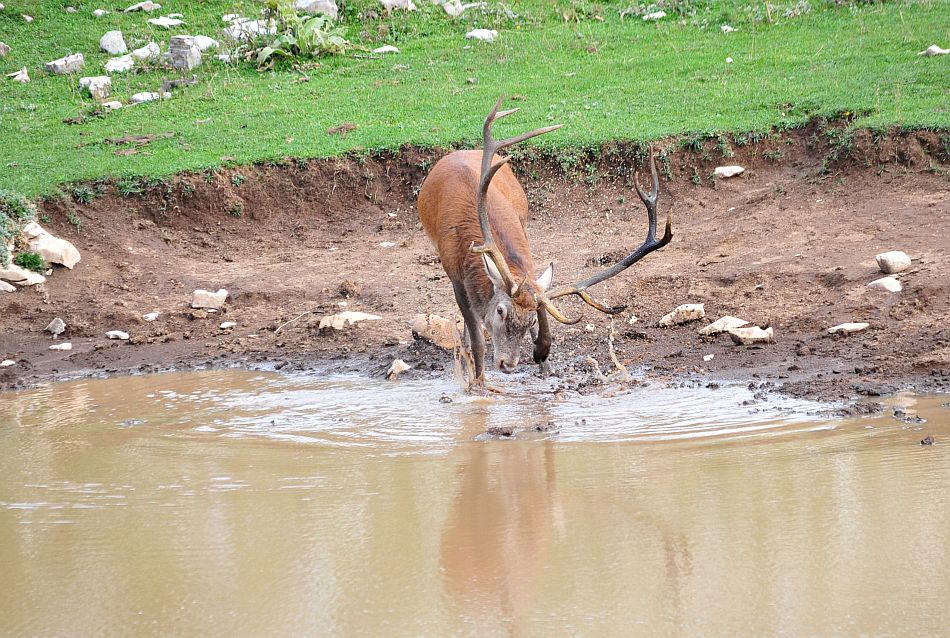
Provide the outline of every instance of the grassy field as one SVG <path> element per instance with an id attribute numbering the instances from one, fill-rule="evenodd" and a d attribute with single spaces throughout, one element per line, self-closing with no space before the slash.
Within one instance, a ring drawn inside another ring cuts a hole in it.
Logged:
<path id="1" fill-rule="evenodd" d="M 109 55 L 98 51 L 98 39 L 107 30 L 121 28 L 131 49 L 155 39 L 165 51 L 170 34 L 189 33 L 221 38 L 222 13 L 257 14 L 260 2 L 161 0 L 161 12 L 121 14 L 131 0 L 6 0 L 0 19 L 0 39 L 13 49 L 0 63 L 4 74 L 26 66 L 33 80 L 24 86 L 2 77 L 0 93 L 0 186 L 31 195 L 48 193 L 65 182 L 126 175 L 160 176 L 183 170 L 288 157 L 322 157 L 356 150 L 391 149 L 407 143 L 422 145 L 476 144 L 484 116 L 498 94 L 517 95 L 523 112 L 505 126 L 518 130 L 559 121 L 566 126 L 537 143 L 553 147 L 588 145 L 612 139 L 653 139 L 679 134 L 756 130 L 799 124 L 816 115 L 856 112 L 855 126 L 950 127 L 950 56 L 920 57 L 916 53 L 933 43 L 950 46 L 950 2 L 946 0 L 837 4 L 830 0 L 779 1 L 768 10 L 761 1 L 667 0 L 668 17 L 656 23 L 619 13 L 636 2 L 526 0 L 507 3 L 518 17 L 507 17 L 491 2 L 487 12 L 472 11 L 454 20 L 427 0 L 416 0 L 419 11 L 385 16 L 374 0 L 346 1 L 342 18 L 349 41 L 363 48 L 301 67 L 260 72 L 249 63 L 227 65 L 210 59 L 197 69 L 199 85 L 177 91 L 171 100 L 135 106 L 73 124 L 63 121 L 92 112 L 95 104 L 78 93 L 76 77 L 50 76 L 41 64 L 76 51 L 86 55 L 85 75 L 100 75 Z M 157 91 L 170 71 L 155 69 L 113 77 L 113 98 L 124 100 L 137 91 Z M 173 132 L 132 155 L 117 155 L 106 138 Z M 169 31 L 147 25 L 146 17 L 183 12 L 186 25 Z M 500 36 L 494 44 L 465 41 L 464 33 L 474 27 L 498 28 Z M 372 57 L 367 50 L 393 43 L 402 53 Z M 347 122 L 357 126 L 347 135 L 329 135 L 327 129 Z M 91 14 L 97 7 L 111 11 L 101 19 Z M 35 17 L 29 25 L 19 16 L 22 12 Z M 722 23 L 739 30 L 722 34 Z"/>

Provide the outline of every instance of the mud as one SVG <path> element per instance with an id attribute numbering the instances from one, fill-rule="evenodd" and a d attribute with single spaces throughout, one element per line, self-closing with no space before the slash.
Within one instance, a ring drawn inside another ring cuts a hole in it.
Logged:
<path id="1" fill-rule="evenodd" d="M 43 379 L 221 366 L 361 372 L 381 376 L 396 357 L 413 366 L 403 378 L 452 375 L 453 353 L 412 338 L 408 321 L 417 313 L 456 314 L 450 285 L 417 219 L 413 202 L 427 170 L 445 151 L 406 149 L 394 154 L 369 154 L 333 160 L 287 161 L 158 179 L 96 184 L 100 196 L 85 204 L 64 196 L 40 203 L 41 223 L 76 244 L 84 258 L 74 271 L 58 268 L 46 284 L 0 297 L 0 358 L 14 359 L 17 365 L 0 370 L 0 389 L 24 387 Z M 763 390 L 830 400 L 876 396 L 907 388 L 929 391 L 950 390 L 950 257 L 950 180 L 945 136 L 930 132 L 855 133 L 842 143 L 840 130 L 818 121 L 805 128 L 751 140 L 746 136 L 727 139 L 730 155 L 716 139 L 659 143 L 661 173 L 660 216 L 674 212 L 674 242 L 595 291 L 608 304 L 627 303 L 628 311 L 612 320 L 617 359 L 632 371 L 689 385 L 750 378 Z M 638 144 L 615 144 L 555 157 L 529 150 L 519 153 L 515 164 L 532 206 L 529 231 L 538 264 L 555 261 L 555 285 L 581 278 L 623 256 L 643 240 L 646 216 L 630 185 L 645 152 Z M 589 356 L 608 374 L 613 368 L 607 345 L 611 319 L 570 300 L 562 304 L 569 315 L 585 314 L 577 326 L 555 325 L 551 366 L 557 388 L 585 391 L 601 383 Z M 657 328 L 657 319 L 681 303 L 705 303 L 709 321 L 730 313 L 775 331 L 775 344 L 737 347 L 727 336 L 700 337 L 701 322 L 670 328 Z M 905 250 L 915 261 L 900 276 L 904 291 L 896 294 L 868 290 L 865 284 L 880 276 L 873 255 L 888 250 Z M 319 318 L 346 308 L 384 317 L 340 332 L 318 330 Z M 191 310 L 187 305 L 195 288 L 230 290 L 229 302 L 220 314 Z M 57 315 L 66 321 L 72 352 L 49 351 L 52 340 L 42 329 Z M 827 335 L 826 328 L 847 321 L 868 321 L 869 330 L 845 337 Z M 721 164 L 743 164 L 747 173 L 728 180 L 711 180 L 712 169 Z M 129 331 L 131 342 L 109 341 L 106 330 Z M 159 311 L 159 320 L 145 323 L 142 314 Z M 238 322 L 234 329 L 220 330 L 222 321 Z M 496 375 L 493 382 L 503 386 L 510 377 Z"/>

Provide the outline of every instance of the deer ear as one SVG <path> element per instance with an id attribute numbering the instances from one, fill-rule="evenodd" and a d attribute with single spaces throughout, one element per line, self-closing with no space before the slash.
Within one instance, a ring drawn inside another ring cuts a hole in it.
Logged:
<path id="1" fill-rule="evenodd" d="M 505 290 L 505 286 L 503 278 L 492 260 L 486 254 L 482 254 L 483 260 L 486 270 L 495 290 Z"/>
<path id="2" fill-rule="evenodd" d="M 543 293 L 550 288 L 553 282 L 553 263 L 551 263 L 537 279 L 537 284 Z"/>

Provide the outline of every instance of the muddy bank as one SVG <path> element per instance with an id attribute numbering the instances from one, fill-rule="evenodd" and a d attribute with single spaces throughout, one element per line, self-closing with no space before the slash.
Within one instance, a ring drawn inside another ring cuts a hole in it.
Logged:
<path id="1" fill-rule="evenodd" d="M 58 268 L 45 285 L 0 296 L 0 357 L 18 362 L 0 371 L 0 388 L 22 387 L 55 376 L 220 365 L 266 365 L 280 368 L 354 370 L 380 376 L 395 357 L 414 366 L 408 375 L 453 375 L 453 353 L 413 339 L 408 322 L 418 312 L 456 313 L 450 285 L 417 219 L 413 202 L 426 172 L 442 152 L 407 149 L 396 155 L 355 157 L 326 161 L 288 161 L 178 176 L 164 181 L 128 180 L 91 186 L 95 197 L 60 197 L 40 203 L 41 223 L 78 246 L 84 260 L 72 271 Z M 610 304 L 627 303 L 628 311 L 614 319 L 614 346 L 620 362 L 656 378 L 755 379 L 770 388 L 801 396 L 847 399 L 910 387 L 931 391 L 950 389 L 950 257 L 950 168 L 943 137 L 930 132 L 849 135 L 817 122 L 806 128 L 762 137 L 674 141 L 657 147 L 662 174 L 659 212 L 674 211 L 674 242 L 600 288 L 597 297 Z M 521 152 L 516 165 L 531 202 L 530 233 L 537 263 L 555 262 L 555 285 L 578 279 L 617 260 L 642 241 L 646 216 L 630 185 L 644 151 L 635 145 L 618 144 L 552 158 Z M 568 300 L 563 309 L 586 318 L 576 326 L 555 325 L 552 367 L 566 388 L 585 388 L 596 382 L 588 356 L 610 371 L 607 343 L 610 319 Z M 701 337 L 696 324 L 660 329 L 656 320 L 680 303 L 704 303 L 710 320 L 729 314 L 775 329 L 775 344 L 758 347 L 735 346 L 727 336 Z M 901 277 L 902 293 L 875 292 L 865 285 L 880 276 L 873 255 L 890 249 L 907 251 L 915 262 Z M 319 318 L 344 308 L 378 314 L 384 319 L 341 332 L 318 330 Z M 221 313 L 194 312 L 187 306 L 194 288 L 229 289 L 229 302 Z M 45 326 L 57 315 L 66 321 L 71 352 L 50 351 Z M 869 330 L 845 338 L 828 335 L 826 328 L 847 321 L 869 322 Z M 710 179 L 714 167 L 740 163 L 747 172 L 729 180 Z M 106 340 L 106 330 L 129 331 L 130 343 Z M 157 322 L 144 322 L 143 313 L 160 312 Z M 238 323 L 234 329 L 219 329 L 224 320 Z"/>

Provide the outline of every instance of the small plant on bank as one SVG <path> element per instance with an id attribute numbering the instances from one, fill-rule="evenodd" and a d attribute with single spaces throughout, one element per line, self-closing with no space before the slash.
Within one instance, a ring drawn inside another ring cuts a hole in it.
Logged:
<path id="1" fill-rule="evenodd" d="M 335 25 L 330 18 L 320 15 L 313 16 L 300 14 L 294 7 L 291 0 L 268 0 L 264 12 L 264 20 L 273 20 L 276 27 L 276 36 L 265 36 L 249 54 L 254 57 L 259 68 L 271 68 L 278 59 L 310 59 L 326 55 L 342 54 L 350 44 L 344 37 L 344 28 Z"/>
<path id="2" fill-rule="evenodd" d="M 235 173 L 231 178 L 231 182 L 234 187 L 240 187 L 244 182 L 246 177 L 239 173 Z"/>
<path id="3" fill-rule="evenodd" d="M 74 211 L 68 211 L 67 214 L 67 222 L 74 226 L 78 231 L 81 226 L 81 221 Z"/>
<path id="4" fill-rule="evenodd" d="M 0 265 L 9 265 L 11 257 L 9 253 L 8 246 L 19 234 L 23 225 L 35 218 L 36 214 L 35 205 L 19 193 L 5 189 L 0 188 Z"/>
<path id="5" fill-rule="evenodd" d="M 779 149 L 763 152 L 763 157 L 767 160 L 773 162 L 778 162 L 783 156 L 783 152 Z"/>
<path id="6" fill-rule="evenodd" d="M 243 205 L 239 203 L 234 204 L 230 205 L 226 208 L 226 213 L 230 216 L 236 218 L 241 218 L 243 215 Z"/>
<path id="7" fill-rule="evenodd" d="M 116 186 L 120 194 L 124 197 L 128 197 L 140 195 L 143 193 L 142 186 L 139 179 L 135 177 L 127 177 L 119 180 L 116 184 Z"/>
<path id="8" fill-rule="evenodd" d="M 94 189 L 86 185 L 80 185 L 73 187 L 71 193 L 72 197 L 77 203 L 88 204 L 99 194 Z"/>
<path id="9" fill-rule="evenodd" d="M 28 270 L 39 273 L 43 273 L 48 267 L 42 256 L 35 252 L 26 251 L 28 252 L 22 252 L 16 255 L 13 261 L 14 264 Z"/>

